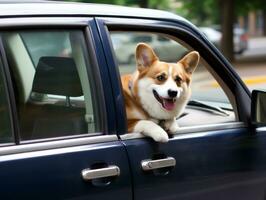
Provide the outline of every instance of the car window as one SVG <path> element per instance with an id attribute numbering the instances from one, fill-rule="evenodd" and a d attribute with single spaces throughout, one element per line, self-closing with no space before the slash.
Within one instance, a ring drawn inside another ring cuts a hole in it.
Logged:
<path id="1" fill-rule="evenodd" d="M 136 34 L 136 33 L 132 35 L 131 36 L 131 40 L 129 40 L 133 43 L 144 42 L 152 42 L 152 37 L 148 35 L 143 34 L 139 33 L 141 34 Z"/>
<path id="2" fill-rule="evenodd" d="M 24 42 L 25 47 L 26 47 L 33 62 L 35 69 L 39 61 L 40 57 L 45 56 L 56 56 L 54 55 L 61 56 L 70 57 L 72 52 L 70 46 L 71 46 L 69 38 L 69 34 L 70 33 L 61 31 L 63 32 L 54 31 L 51 35 L 51 31 L 44 31 L 36 33 L 22 32 L 20 33 L 21 37 Z M 39 39 L 42 38 L 42 40 Z"/>
<path id="3" fill-rule="evenodd" d="M 231 122 L 236 120 L 232 104 L 221 86 L 216 80 L 214 76 L 208 71 L 208 63 L 201 59 L 199 64 L 193 75 L 191 87 L 192 89 L 192 94 L 191 99 L 183 114 L 187 117 L 181 117 L 179 120 L 183 126 L 217 123 Z M 143 42 L 151 46 L 161 61 L 172 62 L 176 62 L 189 52 L 193 50 L 177 38 L 168 35 L 156 33 L 132 32 L 112 31 L 110 34 L 111 38 L 119 38 L 119 34 L 123 38 L 127 36 L 130 38 L 126 41 L 132 41 L 125 43 L 121 42 L 119 46 L 115 45 L 114 51 L 119 67 L 119 71 L 121 75 L 133 73 L 136 69 L 135 53 L 136 47 L 139 42 Z M 137 43 L 130 39 L 140 35 L 152 38 L 155 38 L 151 41 L 147 42 L 138 40 Z"/>
<path id="4" fill-rule="evenodd" d="M 0 72 L 0 143 L 5 143 L 12 142 L 13 138 L 12 135 L 10 119 L 8 107 L 7 94 L 5 88 L 5 87 L 2 70 L 1 69 Z M 0 68 L 2 69 L 2 63 L 0 60 Z"/>
<path id="5" fill-rule="evenodd" d="M 87 66 L 88 60 L 83 33 L 81 31 L 67 30 L 47 30 L 43 31 L 39 30 L 29 30 L 25 31 L 4 32 L 4 41 L 8 59 L 12 74 L 12 78 L 15 89 L 16 100 L 20 131 L 20 140 L 43 139 L 64 136 L 69 136 L 90 133 L 94 133 L 99 131 L 99 127 L 96 120 L 97 116 L 96 107 L 92 102 L 93 91 L 91 89 L 91 83 L 93 76 L 89 77 L 90 71 L 88 72 L 91 66 Z"/>
<path id="6" fill-rule="evenodd" d="M 158 36 L 158 37 L 158 41 L 163 42 L 170 42 L 172 41 L 167 38 L 168 37 Z"/>

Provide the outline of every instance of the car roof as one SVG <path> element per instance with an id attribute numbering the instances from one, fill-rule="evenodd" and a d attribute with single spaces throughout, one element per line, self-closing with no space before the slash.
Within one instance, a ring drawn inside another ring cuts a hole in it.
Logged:
<path id="1" fill-rule="evenodd" d="M 0 0 L 0 17 L 29 16 L 96 16 L 119 17 L 136 17 L 143 18 L 164 19 L 182 21 L 191 24 L 188 21 L 181 17 L 172 13 L 164 11 L 149 9 L 129 7 L 114 5 L 101 4 L 81 3 L 73 2 L 39 1 L 34 1 L 20 0 L 22 1 L 14 0 Z"/>

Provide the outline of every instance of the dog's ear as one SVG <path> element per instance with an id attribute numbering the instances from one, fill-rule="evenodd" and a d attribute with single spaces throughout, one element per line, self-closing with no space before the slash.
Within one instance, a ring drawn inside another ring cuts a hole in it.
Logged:
<path id="1" fill-rule="evenodd" d="M 151 66 L 154 61 L 158 60 L 158 58 L 151 47 L 148 44 L 144 43 L 139 43 L 136 48 L 136 60 L 138 69 L 141 70 L 147 67 Z"/>
<path id="2" fill-rule="evenodd" d="M 185 71 L 189 74 L 192 74 L 196 68 L 199 62 L 200 56 L 198 52 L 197 51 L 193 51 L 189 53 L 182 58 L 179 62 L 180 63 L 184 66 Z"/>

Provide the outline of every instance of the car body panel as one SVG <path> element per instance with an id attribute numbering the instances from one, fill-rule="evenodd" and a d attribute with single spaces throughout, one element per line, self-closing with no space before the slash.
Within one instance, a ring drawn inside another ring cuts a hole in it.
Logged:
<path id="1" fill-rule="evenodd" d="M 124 147 L 117 141 L 111 142 L 87 145 L 82 145 L 74 147 L 68 147 L 48 150 L 34 151 L 29 152 L 5 155 L 1 155 L 0 164 L 1 190 L 1 198 L 6 199 L 70 199 L 74 198 L 79 199 L 101 199 L 106 196 L 112 196 L 113 199 L 131 199 L 131 182 L 128 175 L 130 174 L 129 167 L 127 163 L 127 156 Z M 104 180 L 100 179 L 94 181 L 84 181 L 81 174 L 81 170 L 90 168 L 98 164 L 100 167 L 106 165 L 106 166 L 113 165 L 118 166 L 123 173 L 116 177 Z"/>
<path id="2" fill-rule="evenodd" d="M 249 91 L 229 63 L 195 26 L 183 18 L 167 12 L 144 9 L 115 6 L 71 3 L 41 2 L 26 1 L 20 4 L 15 1 L 11 3 L 5 2 L 0 5 L 0 27 L 4 29 L 13 28 L 39 28 L 45 27 L 62 28 L 68 27 L 83 29 L 86 37 L 87 46 L 91 45 L 92 55 L 95 59 L 94 66 L 99 72 L 96 85 L 103 85 L 96 88 L 102 93 L 101 100 L 102 111 L 105 117 L 103 131 L 90 136 L 86 135 L 67 138 L 54 138 L 54 140 L 33 141 L 20 143 L 18 135 L 16 112 L 13 112 L 14 131 L 17 139 L 14 144 L 8 144 L 4 147 L 0 146 L 0 190 L 2 199 L 137 199 L 237 199 L 265 199 L 266 169 L 265 155 L 266 131 L 265 127 L 256 129 L 250 122 L 250 106 L 251 100 Z M 188 127 L 175 134 L 168 143 L 163 144 L 155 142 L 139 133 L 127 133 L 125 109 L 119 74 L 108 30 L 109 26 L 115 29 L 142 30 L 168 33 L 181 38 L 202 54 L 229 89 L 234 96 L 236 113 L 238 121 L 231 124 L 223 124 Z M 82 170 L 105 168 L 109 166 L 116 166 L 120 168 L 119 177 L 98 179 L 94 181 L 84 181 L 81 174 Z M 176 161 L 175 168 L 168 168 L 146 172 L 142 170 L 141 161 L 148 159 L 163 159 L 172 156 Z M 11 83 L 9 87 L 12 110 L 16 107 Z M 5 68 L 8 68 L 3 47 L 1 45 L 1 53 Z M 11 81 L 10 72 L 6 70 L 7 79 Z"/>
<path id="3" fill-rule="evenodd" d="M 262 144 L 257 145 L 258 139 L 265 142 L 265 132 L 258 136 L 250 135 L 246 128 L 234 128 L 236 129 L 202 132 L 198 132 L 185 135 L 176 135 L 166 144 L 155 144 L 150 140 L 139 139 L 125 140 L 124 142 L 127 148 L 133 169 L 134 193 L 135 199 L 231 199 L 264 199 L 264 185 L 266 181 L 264 168 L 266 164 L 264 155 L 265 150 Z M 142 170 L 140 164 L 142 160 L 161 158 L 170 157 L 176 158 L 176 165 L 174 168 L 149 171 L 146 172 Z"/>

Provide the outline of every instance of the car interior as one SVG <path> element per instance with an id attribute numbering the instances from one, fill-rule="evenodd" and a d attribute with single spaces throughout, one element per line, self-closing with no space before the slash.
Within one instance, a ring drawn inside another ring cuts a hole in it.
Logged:
<path id="1" fill-rule="evenodd" d="M 85 61 L 83 49 L 77 42 L 80 36 L 78 33 L 62 33 L 62 37 L 69 41 L 71 53 L 65 55 L 49 53 L 49 47 L 43 46 L 46 52 L 38 51 L 40 43 L 29 46 L 28 41 L 23 38 L 23 34 L 29 34 L 33 37 L 40 37 L 40 32 L 29 31 L 25 33 L 15 32 L 9 32 L 4 35 L 4 42 L 7 52 L 8 62 L 10 66 L 13 85 L 15 89 L 15 94 L 20 127 L 20 140 L 31 140 L 83 134 L 95 132 L 94 114 L 92 105 L 90 84 L 88 81 Z M 30 53 L 38 53 L 38 61 L 36 67 Z M 53 31 L 50 32 L 51 38 L 53 37 Z M 55 43 L 56 46 L 56 40 L 49 43 Z"/>

